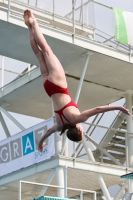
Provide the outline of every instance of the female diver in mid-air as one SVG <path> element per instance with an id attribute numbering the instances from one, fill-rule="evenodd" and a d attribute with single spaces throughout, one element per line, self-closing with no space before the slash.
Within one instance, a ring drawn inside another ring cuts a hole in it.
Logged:
<path id="1" fill-rule="evenodd" d="M 61 134 L 68 129 L 67 133 L 67 137 L 71 140 L 77 142 L 82 140 L 83 128 L 79 123 L 86 121 L 90 117 L 96 114 L 113 110 L 120 110 L 126 114 L 130 115 L 129 111 L 122 106 L 118 106 L 110 105 L 101 106 L 87 110 L 81 113 L 79 110 L 77 105 L 71 97 L 69 93 L 67 88 L 67 84 L 65 74 L 62 66 L 58 59 L 54 54 L 43 36 L 36 20 L 31 10 L 24 10 L 24 17 L 25 23 L 28 27 L 31 46 L 39 62 L 40 66 L 41 73 L 44 86 L 46 92 L 52 99 L 55 111 L 56 123 L 44 134 L 39 142 L 38 146 L 38 150 L 42 153 L 44 145 L 43 141 L 53 133 L 57 131 L 61 131 Z"/>

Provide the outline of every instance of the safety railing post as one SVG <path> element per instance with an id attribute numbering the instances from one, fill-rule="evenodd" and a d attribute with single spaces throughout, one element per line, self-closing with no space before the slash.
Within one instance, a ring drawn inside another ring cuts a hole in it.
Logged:
<path id="1" fill-rule="evenodd" d="M 9 22 L 10 16 L 10 6 L 11 0 L 8 0 L 8 8 L 7 19 L 8 23 Z"/>
<path id="2" fill-rule="evenodd" d="M 75 41 L 75 0 L 72 0 L 72 8 L 73 18 L 72 23 L 73 21 L 73 27 L 72 36 L 73 44 Z"/>
<path id="3" fill-rule="evenodd" d="M 83 191 L 81 189 L 80 194 L 80 200 L 83 200 Z"/>
<path id="4" fill-rule="evenodd" d="M 36 6 L 37 8 L 38 0 L 36 0 L 35 8 Z"/>
<path id="5" fill-rule="evenodd" d="M 83 0 L 81 0 L 81 4 L 80 11 L 79 21 L 82 22 L 83 25 Z"/>
<path id="6" fill-rule="evenodd" d="M 89 25 L 88 21 L 89 17 L 88 14 L 89 10 L 88 12 L 88 6 L 89 2 L 87 2 L 86 7 L 86 24 Z"/>
<path id="7" fill-rule="evenodd" d="M 96 200 L 96 193 L 95 191 L 93 196 L 94 200 Z"/>
<path id="8" fill-rule="evenodd" d="M 21 200 L 21 179 L 19 182 L 19 189 L 18 196 L 18 200 Z"/>
<path id="9" fill-rule="evenodd" d="M 81 17 L 82 20 L 81 21 L 83 26 L 83 0 L 81 0 L 81 8 L 82 16 L 81 14 L 82 18 Z"/>
<path id="10" fill-rule="evenodd" d="M 55 11 L 55 0 L 53 0 L 53 19 L 54 21 Z"/>

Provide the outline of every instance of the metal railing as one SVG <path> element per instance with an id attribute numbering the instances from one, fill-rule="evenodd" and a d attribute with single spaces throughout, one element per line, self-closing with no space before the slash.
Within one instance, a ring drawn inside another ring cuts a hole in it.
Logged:
<path id="1" fill-rule="evenodd" d="M 27 64 L 27 68 L 20 73 L 16 72 L 17 71 L 9 70 L 5 69 L 5 61 L 6 57 L 2 56 L 1 57 L 1 69 L 0 67 L 1 75 L 1 79 L 0 86 L 1 90 L 5 90 L 3 89 L 10 84 L 12 82 L 27 74 L 30 75 L 31 72 L 36 68 L 38 67 L 32 68 L 32 65 L 31 64 Z M 8 83 L 5 84 L 5 77 L 6 73 L 14 74 L 13 78 L 14 76 L 13 80 L 12 80 Z"/>
<path id="2" fill-rule="evenodd" d="M 62 17 L 62 19 L 71 21 L 72 31 L 71 30 L 73 41 L 74 43 L 75 35 L 79 33 L 75 31 L 77 27 L 76 28 L 76 23 L 80 23 L 81 28 L 82 27 L 90 27 L 93 31 L 93 35 L 90 35 L 89 32 L 85 34 L 87 35 L 82 36 L 89 40 L 93 40 L 104 44 L 112 47 L 118 50 L 118 49 L 129 53 L 130 55 L 132 52 L 133 48 L 129 45 L 128 45 L 115 41 L 114 35 L 109 34 L 97 28 L 95 24 L 94 10 L 94 6 L 96 5 L 109 10 L 109 12 L 112 12 L 112 7 L 107 6 L 95 1 L 91 0 L 81 0 L 77 2 L 76 0 L 68 0 L 66 5 L 64 0 L 46 0 L 44 5 L 43 1 L 37 0 L 0 0 L 0 4 L 1 2 L 0 9 L 6 11 L 7 13 L 7 21 L 10 21 L 10 17 L 15 16 L 20 18 L 21 17 L 22 19 L 22 13 L 21 13 L 13 8 L 14 3 L 19 6 L 19 5 L 25 7 L 37 9 L 41 12 L 41 10 L 51 13 L 53 15 L 53 21 L 57 19 L 54 18 L 54 16 L 58 16 L 57 15 Z M 2 81 L 1 85 L 3 88 L 4 82 L 4 64 L 2 64 Z M 1 5 L 5 5 L 3 4 L 7 5 L 6 7 Z M 40 24 L 41 23 L 41 19 L 39 19 Z M 62 7 L 58 6 L 62 5 Z M 88 9 L 91 8 L 91 10 Z M 48 22 L 47 25 L 49 25 Z"/>
<path id="3" fill-rule="evenodd" d="M 3 1 L 8 3 L 8 20 L 9 22 L 11 8 L 11 4 L 15 2 L 23 4 L 23 5 L 31 7 L 31 10 L 34 6 L 34 8 L 42 10 L 47 12 L 52 13 L 53 17 L 56 15 L 64 17 L 64 19 L 68 19 L 72 21 L 73 33 L 74 36 L 76 34 L 75 29 L 75 25 L 77 22 L 81 24 L 82 27 L 87 26 L 92 28 L 94 32 L 93 36 L 87 35 L 88 39 L 91 39 L 104 44 L 111 46 L 116 49 L 120 49 L 130 53 L 133 49 L 130 45 L 128 45 L 115 41 L 114 34 L 109 34 L 104 31 L 100 30 L 96 27 L 95 20 L 95 14 L 94 9 L 95 5 L 103 8 L 106 9 L 106 13 L 108 8 L 109 12 L 113 13 L 112 9 L 113 8 L 108 6 L 92 0 L 81 0 L 77 2 L 76 0 L 68 0 L 66 5 L 65 1 L 59 0 L 46 0 L 44 4 L 42 0 L 42 2 L 38 0 L 33 1 L 29 0 L 5 0 Z M 103 24 L 104 27 L 108 24 Z M 113 19 L 114 18 L 110 19 L 113 20 Z M 110 21 L 107 22 L 110 23 Z"/>
<path id="4" fill-rule="evenodd" d="M 43 191 L 45 187 L 46 188 L 45 193 L 47 189 L 54 189 L 55 191 L 52 196 L 54 197 L 52 198 L 57 197 L 57 195 L 58 191 L 62 193 L 62 191 L 64 191 L 63 194 L 64 192 L 64 197 L 67 198 L 72 198 L 67 196 L 69 195 L 67 194 L 68 190 L 71 191 L 76 192 L 74 193 L 78 192 L 79 197 L 78 198 L 78 199 L 83 200 L 83 195 L 84 193 L 88 194 L 86 193 L 92 194 L 93 197 L 92 200 L 96 200 L 97 199 L 96 194 L 97 194 L 96 191 L 88 190 L 74 188 L 68 187 L 66 185 L 66 187 L 54 185 L 47 184 L 43 184 L 34 182 L 24 181 L 20 180 L 19 183 L 19 198 L 17 199 L 21 200 L 25 198 L 23 197 L 22 199 L 22 196 L 24 192 L 23 186 L 24 187 L 29 188 L 29 190 L 31 193 L 32 194 L 32 189 L 34 189 L 38 187 L 38 189 L 39 189 L 39 185 L 40 187 L 40 191 L 39 190 L 38 191 L 39 193 L 34 196 L 34 197 L 32 196 L 32 198 L 36 198 L 40 196 L 39 195 L 40 192 L 43 187 Z M 29 198 L 31 197 L 29 194 Z M 59 177 L 62 178 L 63 180 L 63 177 Z M 30 186 L 27 186 L 28 184 Z M 76 197 L 77 195 L 75 194 L 75 195 Z M 24 186 L 25 184 L 26 186 Z M 51 193 L 52 195 L 52 192 Z M 73 198 L 74 200 L 74 197 Z"/>

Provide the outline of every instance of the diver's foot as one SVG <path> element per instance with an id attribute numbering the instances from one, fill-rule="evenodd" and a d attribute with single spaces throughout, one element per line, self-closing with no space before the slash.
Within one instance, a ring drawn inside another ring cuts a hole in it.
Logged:
<path id="1" fill-rule="evenodd" d="M 31 26 L 32 26 L 36 23 L 36 19 L 35 19 L 34 15 L 31 10 L 27 9 L 24 11 L 24 13 L 23 18 L 24 16 L 25 23 L 28 27 Z"/>

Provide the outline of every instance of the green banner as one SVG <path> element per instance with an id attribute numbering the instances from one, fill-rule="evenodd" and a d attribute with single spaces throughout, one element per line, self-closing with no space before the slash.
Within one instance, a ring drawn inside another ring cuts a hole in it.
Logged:
<path id="1" fill-rule="evenodd" d="M 115 40 L 119 42 L 126 43 L 124 44 L 129 44 L 128 41 L 127 31 L 125 19 L 123 13 L 126 12 L 120 9 L 114 8 L 113 9 L 115 21 Z"/>

